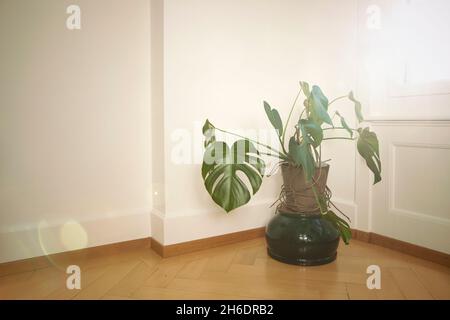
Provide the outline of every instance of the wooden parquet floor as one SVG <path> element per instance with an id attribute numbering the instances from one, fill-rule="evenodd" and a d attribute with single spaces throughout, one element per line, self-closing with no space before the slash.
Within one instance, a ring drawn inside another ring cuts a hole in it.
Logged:
<path id="1" fill-rule="evenodd" d="M 311 267 L 302 267 L 283 264 L 267 257 L 264 239 L 260 238 L 231 245 L 215 248 L 175 257 L 162 259 L 149 248 L 142 248 L 104 254 L 71 256 L 52 261 L 50 265 L 36 270 L 0 276 L 0 299 L 450 299 L 450 268 L 419 259 L 405 254 L 355 240 L 348 247 L 341 243 L 337 261 L 327 265 Z M 81 290 L 67 290 L 66 285 L 66 267 L 73 264 L 81 267 Z M 367 275 L 366 270 L 369 265 L 378 265 L 381 269 L 381 290 L 369 290 L 366 286 Z"/>

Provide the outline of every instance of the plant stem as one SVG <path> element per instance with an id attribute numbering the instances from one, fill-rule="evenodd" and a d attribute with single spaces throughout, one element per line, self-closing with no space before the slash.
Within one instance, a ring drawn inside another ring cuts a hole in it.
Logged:
<path id="1" fill-rule="evenodd" d="M 277 153 L 278 157 L 283 159 L 287 159 L 288 157 L 284 154 L 277 150 L 265 144 L 264 144 L 252 139 L 250 139 L 241 135 L 230 132 L 219 128 L 215 127 L 215 129 L 224 133 L 232 135 L 248 140 L 266 148 Z"/>
<path id="2" fill-rule="evenodd" d="M 294 109 L 300 95 L 302 91 L 301 87 L 296 97 L 292 106 L 286 122 L 285 125 L 283 132 L 283 134 L 281 140 L 280 140 L 283 150 L 284 153 L 287 153 L 284 146 L 286 130 L 287 130 L 288 124 L 292 115 L 292 113 Z"/>
<path id="3" fill-rule="evenodd" d="M 319 197 L 317 193 L 317 191 L 314 185 L 312 185 L 312 191 L 313 191 L 316 202 L 318 205 L 322 215 L 325 214 L 327 213 L 322 210 L 322 206 L 320 202 Z"/>
<path id="4" fill-rule="evenodd" d="M 278 141 L 279 139 L 280 144 L 282 147 L 283 153 L 287 154 L 287 151 L 285 149 L 284 144 L 281 138 L 278 136 Z"/>
<path id="5" fill-rule="evenodd" d="M 322 141 L 325 140 L 338 140 L 336 139 L 343 140 L 356 140 L 355 138 L 341 137 L 329 137 L 331 138 L 326 138 L 322 139 Z"/>
<path id="6" fill-rule="evenodd" d="M 259 154 L 264 155 L 270 156 L 278 158 L 280 158 L 280 155 L 274 154 L 273 153 L 259 152 Z M 282 158 L 286 160 L 288 159 L 286 158 Z"/>
<path id="7" fill-rule="evenodd" d="M 343 96 L 341 96 L 334 99 L 330 102 L 329 101 L 328 106 L 335 102 L 336 101 L 340 100 L 341 99 L 347 98 L 349 96 L 347 95 Z"/>
<path id="8" fill-rule="evenodd" d="M 321 146 L 320 144 L 319 147 L 319 161 L 318 161 L 320 168 L 322 166 L 321 155 L 322 157 Z"/>
<path id="9" fill-rule="evenodd" d="M 326 128 L 322 129 L 323 131 L 328 130 L 340 129 L 344 129 L 347 130 L 347 128 L 341 127 L 329 127 L 331 128 Z M 358 129 L 348 128 L 349 129 L 356 132 L 357 130 Z"/>
<path id="10" fill-rule="evenodd" d="M 299 120 L 301 120 L 304 113 L 305 113 L 306 109 L 307 108 L 304 108 L 301 113 L 299 117 Z"/>

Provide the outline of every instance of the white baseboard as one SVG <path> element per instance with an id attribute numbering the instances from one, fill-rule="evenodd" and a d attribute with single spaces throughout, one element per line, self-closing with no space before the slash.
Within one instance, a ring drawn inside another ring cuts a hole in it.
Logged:
<path id="1" fill-rule="evenodd" d="M 190 214 L 182 216 L 172 216 L 166 213 L 164 220 L 164 245 L 168 245 L 221 235 L 265 226 L 276 209 L 270 207 L 273 200 L 246 205 L 227 214 L 219 208 L 215 211 L 210 211 L 210 213 Z"/>
<path id="2" fill-rule="evenodd" d="M 42 224 L 38 227 L 24 229 L 0 233 L 0 263 L 24 259 L 78 249 L 150 237 L 151 236 L 161 244 L 168 245 L 252 229 L 265 226 L 273 215 L 275 211 L 275 207 L 269 208 L 274 199 L 269 199 L 249 204 L 228 214 L 218 208 L 214 211 L 205 210 L 197 211 L 186 211 L 184 215 L 178 215 L 163 214 L 157 210 L 147 211 L 142 211 L 131 214 L 107 217 L 84 221 L 72 228 L 66 228 L 65 234 L 62 225 L 48 225 Z M 334 198 L 334 203 L 354 222 L 356 215 L 356 205 L 352 202 Z M 67 239 L 74 241 L 69 246 Z M 66 238 L 61 236 L 64 232 Z M 83 237 L 86 241 L 83 244 Z"/>
<path id="3" fill-rule="evenodd" d="M 0 263 L 24 259 L 89 247 L 92 247 L 114 243 L 151 237 L 150 210 L 128 214 L 124 214 L 117 216 L 112 216 L 76 223 L 66 224 L 66 228 L 62 225 L 50 225 L 42 223 L 36 227 L 0 233 Z"/>
<path id="4" fill-rule="evenodd" d="M 164 227 L 159 229 L 157 234 L 155 229 L 152 234 L 155 239 L 162 244 L 168 245 L 237 232 L 266 226 L 268 222 L 275 212 L 275 207 L 269 208 L 274 200 L 270 199 L 255 203 L 251 203 L 232 212 L 227 214 L 219 208 L 215 211 L 211 211 L 207 214 L 203 210 L 197 214 L 194 212 L 188 212 L 184 215 L 174 215 L 166 214 L 164 215 L 159 212 L 153 211 L 152 216 L 152 226 L 160 225 Z M 347 201 L 340 199 L 334 199 L 333 201 L 339 209 L 345 213 L 352 221 L 352 226 L 355 220 L 357 207 L 353 202 Z"/>

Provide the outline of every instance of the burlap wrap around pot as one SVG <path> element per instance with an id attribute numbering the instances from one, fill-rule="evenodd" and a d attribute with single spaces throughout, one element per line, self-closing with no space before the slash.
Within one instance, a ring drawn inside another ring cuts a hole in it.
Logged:
<path id="1" fill-rule="evenodd" d="M 315 169 L 315 173 L 312 181 L 306 183 L 305 173 L 302 167 L 296 167 L 289 164 L 285 163 L 281 165 L 283 181 L 283 186 L 278 207 L 278 211 L 290 213 L 309 214 L 320 214 L 320 209 L 317 203 L 312 186 L 314 185 L 318 194 L 324 194 L 326 191 L 326 186 L 329 168 L 329 164 L 322 164 L 322 166 Z"/>
<path id="2" fill-rule="evenodd" d="M 319 265 L 329 263 L 336 259 L 340 235 L 338 230 L 328 219 L 323 219 L 312 187 L 313 185 L 318 195 L 322 194 L 325 202 L 329 201 L 331 194 L 326 185 L 329 168 L 328 164 L 323 164 L 320 168 L 316 168 L 312 181 L 306 183 L 304 169 L 287 164 L 281 166 L 284 183 L 278 202 L 277 213 L 271 219 L 266 228 L 266 238 L 268 254 L 273 258 L 282 262 L 299 265 Z"/>

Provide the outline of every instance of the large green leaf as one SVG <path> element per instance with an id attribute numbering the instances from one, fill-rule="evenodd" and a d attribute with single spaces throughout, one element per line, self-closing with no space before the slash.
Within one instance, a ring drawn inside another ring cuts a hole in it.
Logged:
<path id="1" fill-rule="evenodd" d="M 251 194 L 246 184 L 238 174 L 240 172 L 247 180 L 252 189 L 252 194 L 255 194 L 259 189 L 261 185 L 265 167 L 263 160 L 259 158 L 259 153 L 253 144 L 248 140 L 238 140 L 233 144 L 231 148 L 223 141 L 216 141 L 208 145 L 205 151 L 202 168 L 202 175 L 206 189 L 211 196 L 213 200 L 227 212 L 229 212 L 247 203 L 251 199 Z"/>
<path id="2" fill-rule="evenodd" d="M 349 224 L 344 220 L 335 214 L 333 211 L 330 210 L 321 217 L 331 222 L 340 233 L 343 240 L 345 244 L 349 244 L 349 242 L 352 236 L 351 234 L 351 230 Z"/>
<path id="3" fill-rule="evenodd" d="M 301 81 L 300 84 L 302 90 L 306 98 L 303 103 L 303 104 L 307 111 L 308 109 L 309 111 L 309 98 L 311 94 L 309 84 L 306 82 Z"/>
<path id="4" fill-rule="evenodd" d="M 311 150 L 311 145 L 305 142 L 298 144 L 294 137 L 291 137 L 289 144 L 289 154 L 294 161 L 297 166 L 302 166 L 305 173 L 305 177 L 307 181 L 311 181 L 315 169 L 315 165 Z"/>
<path id="5" fill-rule="evenodd" d="M 331 119 L 328 113 L 328 100 L 325 96 L 322 91 L 319 87 L 314 85 L 312 88 L 311 94 L 308 100 L 309 109 L 311 117 L 316 123 L 320 125 L 324 122 L 332 126 L 333 124 Z"/>
<path id="6" fill-rule="evenodd" d="M 215 127 L 210 123 L 208 119 L 207 119 L 202 129 L 202 132 L 205 137 L 204 146 L 205 147 L 206 147 L 210 144 L 216 141 L 215 132 Z"/>
<path id="7" fill-rule="evenodd" d="M 309 97 L 311 92 L 310 93 L 309 84 L 306 82 L 301 81 L 300 84 L 301 88 L 303 92 L 307 99 Z"/>
<path id="8" fill-rule="evenodd" d="M 359 137 L 357 143 L 357 148 L 360 155 L 364 158 L 369 169 L 373 172 L 374 176 L 374 184 L 378 183 L 381 179 L 381 164 L 379 152 L 379 143 L 376 135 L 373 131 L 372 133 L 368 127 L 363 129 L 358 129 Z"/>
<path id="9" fill-rule="evenodd" d="M 298 127 L 299 127 L 302 134 L 303 139 L 308 143 L 312 145 L 315 148 L 321 144 L 323 137 L 323 131 L 321 127 L 316 123 L 310 119 L 300 119 L 298 123 Z"/>
<path id="10" fill-rule="evenodd" d="M 282 121 L 278 112 L 276 109 L 272 109 L 269 104 L 265 101 L 264 102 L 264 108 L 268 118 L 273 126 L 276 130 L 279 137 L 281 137 L 283 133 L 283 126 Z"/>
<path id="11" fill-rule="evenodd" d="M 359 123 L 363 121 L 364 121 L 364 119 L 362 113 L 362 107 L 360 102 L 354 98 L 354 96 L 353 92 L 350 92 L 348 96 L 349 99 L 353 102 L 354 102 L 355 112 L 355 114 Z"/>
<path id="12" fill-rule="evenodd" d="M 353 132 L 348 125 L 344 117 L 340 115 L 340 114 L 337 110 L 336 112 L 336 116 L 337 114 L 340 118 L 341 123 L 342 127 L 346 129 L 349 133 L 351 138 L 352 136 L 353 138 Z"/>

